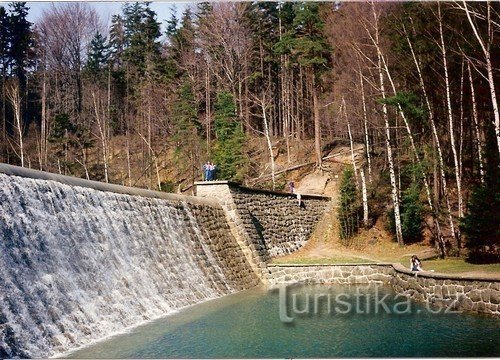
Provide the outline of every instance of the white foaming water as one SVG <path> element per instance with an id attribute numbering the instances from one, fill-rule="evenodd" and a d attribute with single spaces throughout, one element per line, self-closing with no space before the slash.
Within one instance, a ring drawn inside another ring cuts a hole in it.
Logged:
<path id="1" fill-rule="evenodd" d="M 37 180 L 0 174 L 0 356 L 46 357 L 72 349 L 144 321 L 170 313 L 180 308 L 233 292 L 233 288 L 227 284 L 224 274 L 207 242 L 207 232 L 200 228 L 197 221 L 186 203 L 104 192 L 82 187 L 74 187 L 51 181 Z"/>

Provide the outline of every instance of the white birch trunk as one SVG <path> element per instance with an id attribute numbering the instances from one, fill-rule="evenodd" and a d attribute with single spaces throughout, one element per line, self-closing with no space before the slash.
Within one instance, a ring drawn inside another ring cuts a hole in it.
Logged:
<path id="1" fill-rule="evenodd" d="M 431 126 L 432 131 L 438 154 L 438 158 L 440 171 L 441 180 L 443 188 L 443 191 L 447 207 L 449 223 L 453 238 L 456 239 L 455 228 L 451 211 L 451 206 L 449 198 L 446 178 L 444 168 L 445 170 L 441 146 L 440 145 L 440 141 L 434 119 L 434 115 L 426 89 L 421 70 L 418 60 L 414 51 L 413 46 L 407 34 L 406 37 L 409 45 L 416 68 L 419 76 L 420 84 L 429 113 L 429 119 Z M 440 244 L 442 255 L 444 257 L 445 248 L 444 241 L 441 237 L 440 239 L 441 243 Z M 436 206 L 439 207 L 438 203 Z"/>
<path id="2" fill-rule="evenodd" d="M 365 143 L 367 159 L 368 169 L 368 178 L 370 183 L 372 182 L 371 159 L 370 151 L 370 147 L 368 131 L 368 127 L 367 112 L 365 95 L 364 88 L 364 84 L 363 77 L 361 71 L 361 67 L 359 67 L 360 77 L 361 93 L 362 97 L 363 113 L 364 127 Z"/>
<path id="3" fill-rule="evenodd" d="M 98 99 L 96 99 L 95 92 L 92 92 L 92 95 L 94 106 L 95 115 L 98 128 L 100 135 L 101 144 L 103 151 L 103 160 L 104 164 L 105 182 L 107 183 L 109 182 L 108 169 L 108 150 L 106 133 L 105 125 L 103 119 L 101 118 L 99 108 L 100 108 Z"/>
<path id="4" fill-rule="evenodd" d="M 401 106 L 398 103 L 398 110 L 402 118 L 410 140 L 411 147 L 417 163 L 421 164 L 421 159 L 415 144 L 414 138 L 408 121 Z M 426 193 L 427 198 L 429 207 L 432 212 L 434 209 L 432 201 L 432 197 L 429 184 L 427 178 L 426 173 L 421 166 L 421 175 L 424 186 Z M 396 95 L 396 88 L 386 62 L 383 61 L 386 73 L 392 88 L 394 95 Z"/>
<path id="5" fill-rule="evenodd" d="M 445 78 L 446 97 L 447 107 L 447 113 L 449 124 L 450 140 L 455 168 L 455 175 L 457 187 L 458 207 L 458 217 L 462 218 L 463 216 L 462 191 L 461 186 L 461 179 L 459 171 L 460 166 L 458 162 L 458 156 L 455 143 L 454 127 L 452 110 L 451 101 L 451 94 L 449 82 L 449 76 L 448 72 L 446 48 L 444 41 L 442 21 L 441 10 L 441 6 L 439 2 L 438 4 L 439 28 L 443 66 Z M 460 237 L 459 232 L 459 228 L 456 229 L 458 238 Z"/>
<path id="6" fill-rule="evenodd" d="M 342 105 L 344 113 L 345 118 L 347 123 L 349 139 L 350 139 L 351 159 L 353 167 L 355 178 L 356 184 L 356 188 L 359 189 L 358 171 L 355 159 L 353 141 L 351 129 L 346 109 L 346 106 L 344 98 L 342 98 Z"/>
<path id="7" fill-rule="evenodd" d="M 392 190 L 392 195 L 394 211 L 396 234 L 397 242 L 401 245 L 403 245 L 403 241 L 401 224 L 400 207 L 397 184 L 391 145 L 391 140 L 390 127 L 388 117 L 388 111 L 387 106 L 384 102 L 382 105 L 383 113 L 383 117 L 385 125 L 385 139 L 387 155 L 387 158 L 389 165 L 390 178 Z M 382 55 L 379 44 L 378 22 L 378 18 L 376 13 L 374 4 L 372 2 L 371 4 L 375 22 L 375 38 L 373 41 L 377 51 L 379 80 L 381 93 L 384 100 L 386 99 L 383 70 L 382 65 Z"/>
<path id="8" fill-rule="evenodd" d="M 474 126 L 476 138 L 476 143 L 478 154 L 479 170 L 481 183 L 484 184 L 485 182 L 485 176 L 483 163 L 482 152 L 482 146 L 480 138 L 480 133 L 477 106 L 475 98 L 475 92 L 470 64 L 468 62 L 468 70 L 470 86 L 472 105 Z"/>
<path id="9" fill-rule="evenodd" d="M 15 128 L 18 137 L 19 155 L 21 162 L 21 166 L 24 167 L 24 156 L 23 133 L 23 127 L 21 115 L 21 101 L 19 83 L 17 81 L 13 82 L 8 86 L 6 95 L 8 99 L 12 106 L 14 116 Z"/>
<path id="10" fill-rule="evenodd" d="M 488 34 L 490 38 L 487 45 L 481 37 L 475 24 L 472 19 L 468 6 L 466 1 L 463 1 L 464 9 L 470 24 L 475 36 L 479 43 L 483 52 L 486 62 L 486 66 L 489 86 L 494 116 L 494 125 L 496 134 L 497 144 L 498 150 L 500 155 L 500 116 L 496 93 L 494 80 L 493 67 L 491 59 L 490 46 L 492 36 L 491 23 L 491 10 L 489 1 L 487 4 L 487 10 Z"/>
<path id="11" fill-rule="evenodd" d="M 365 176 L 364 169 L 362 168 L 360 169 L 361 181 L 362 191 L 363 211 L 363 223 L 366 228 L 369 226 L 369 212 L 368 205 L 367 192 Z"/>

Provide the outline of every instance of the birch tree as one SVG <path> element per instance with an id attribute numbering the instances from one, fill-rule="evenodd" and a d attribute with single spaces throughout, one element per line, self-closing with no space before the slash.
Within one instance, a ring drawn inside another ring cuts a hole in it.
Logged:
<path id="1" fill-rule="evenodd" d="M 18 155 L 20 159 L 22 168 L 24 165 L 24 152 L 23 137 L 24 129 L 21 111 L 21 102 L 20 87 L 19 83 L 17 79 L 12 79 L 6 87 L 6 97 L 10 103 L 12 107 L 13 116 L 14 120 L 15 130 L 18 140 L 17 144 L 19 148 L 19 152 Z"/>
<path id="2" fill-rule="evenodd" d="M 390 179 L 392 190 L 392 196 L 394 211 L 396 238 L 399 245 L 403 245 L 401 222 L 399 192 L 397 185 L 393 156 L 392 152 L 390 127 L 388 115 L 388 110 L 386 102 L 386 94 L 384 82 L 383 57 L 380 46 L 379 35 L 379 17 L 377 14 L 374 3 L 371 3 L 373 18 L 374 16 L 374 33 L 373 37 L 369 30 L 368 33 L 376 49 L 377 55 L 377 62 L 378 64 L 377 69 L 379 80 L 380 91 L 382 96 L 383 101 L 382 106 L 383 118 L 385 126 L 385 139 L 387 158 L 389 165 Z"/>
<path id="3" fill-rule="evenodd" d="M 488 36 L 486 40 L 482 38 L 479 33 L 478 28 L 471 16 L 471 11 L 466 1 L 463 1 L 463 7 L 461 7 L 465 12 L 475 37 L 480 45 L 482 51 L 486 62 L 487 77 L 490 93 L 494 117 L 494 124 L 496 135 L 498 151 L 500 155 L 500 116 L 495 87 L 494 76 L 493 72 L 494 70 L 491 57 L 491 48 L 493 41 L 493 28 L 492 26 L 493 22 L 491 18 L 491 10 L 492 12 L 490 1 L 486 2 L 487 10 L 486 18 L 487 24 L 487 30 Z M 441 20 L 440 25 L 441 27 Z"/>
<path id="4" fill-rule="evenodd" d="M 421 69 L 420 63 L 417 58 L 414 50 L 413 45 L 405 28 L 403 27 L 406 37 L 418 75 L 421 90 L 423 94 L 428 111 L 429 119 L 437 150 L 439 165 L 441 180 L 443 187 L 443 191 L 446 203 L 450 228 L 453 238 L 456 239 L 455 227 L 451 211 L 451 206 L 449 197 L 446 177 L 445 172 L 445 168 L 442 151 L 440 143 L 440 139 L 437 132 L 437 129 L 434 118 L 434 113 L 426 88 Z M 443 256 L 445 251 L 444 241 L 440 236 L 440 243 L 442 254 Z M 436 225 L 439 226 L 439 224 L 436 220 Z M 437 208 L 440 205 L 436 204 Z"/>
<path id="5" fill-rule="evenodd" d="M 455 176 L 457 188 L 458 206 L 458 217 L 463 218 L 463 206 L 461 182 L 460 171 L 460 166 L 458 162 L 458 156 L 455 142 L 454 127 L 451 100 L 451 92 L 450 88 L 446 48 L 444 40 L 443 25 L 443 21 L 440 2 L 438 4 L 438 18 L 440 42 L 440 48 L 442 57 L 444 74 L 447 110 L 447 113 L 449 124 L 450 143 L 452 150 L 455 169 Z M 458 228 L 456 229 L 458 238 L 460 237 Z"/>
<path id="6" fill-rule="evenodd" d="M 482 155 L 482 146 L 480 137 L 480 133 L 478 115 L 476 100 L 475 94 L 475 90 L 471 71 L 470 62 L 468 62 L 468 73 L 470 86 L 472 107 L 472 111 L 474 127 L 474 131 L 476 139 L 475 139 L 478 155 L 478 159 L 480 178 L 481 183 L 484 184 L 485 182 L 485 176 Z"/>

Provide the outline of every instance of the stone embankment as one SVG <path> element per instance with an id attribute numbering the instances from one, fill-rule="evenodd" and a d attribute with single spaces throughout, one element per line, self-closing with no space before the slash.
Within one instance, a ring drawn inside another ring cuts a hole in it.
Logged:
<path id="1" fill-rule="evenodd" d="M 266 276 L 268 283 L 272 286 L 297 283 L 318 284 L 386 284 L 391 286 L 395 292 L 405 295 L 415 300 L 455 310 L 482 313 L 500 317 L 500 278 L 465 277 L 424 272 L 415 273 L 398 264 L 350 264 L 328 265 L 276 265 L 268 265 Z"/>

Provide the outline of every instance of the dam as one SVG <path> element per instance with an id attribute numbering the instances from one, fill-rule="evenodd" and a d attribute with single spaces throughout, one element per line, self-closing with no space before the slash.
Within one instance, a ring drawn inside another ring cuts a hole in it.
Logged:
<path id="1" fill-rule="evenodd" d="M 465 278 L 425 273 L 418 276 L 398 264 L 278 265 L 269 263 L 271 259 L 296 251 L 305 245 L 315 226 L 332 203 L 328 197 L 303 194 L 299 203 L 295 195 L 247 188 L 227 181 L 198 183 L 196 197 L 183 196 L 90 181 L 0 164 L 0 358 L 60 356 L 111 336 L 111 342 L 74 353 L 74 357 L 249 357 L 428 356 L 432 355 L 481 356 L 500 355 L 497 342 L 500 292 L 500 279 Z M 309 292 L 321 294 L 326 292 L 373 296 L 381 285 L 381 294 L 411 299 L 416 312 L 428 315 L 365 317 L 349 315 L 315 318 L 287 313 L 298 326 L 287 326 L 278 318 L 278 294 L 272 288 L 294 284 L 307 284 L 293 296 L 304 297 Z M 385 347 L 379 344 L 396 342 L 408 329 L 412 338 L 403 348 Z M 425 348 L 437 338 L 442 345 L 451 338 L 456 340 L 455 347 Z M 451 317 L 421 305 L 426 304 L 456 311 Z M 493 317 L 461 314 L 462 310 L 488 314 Z M 475 350 L 480 338 L 482 353 Z M 153 341 L 143 334 L 153 334 Z M 421 331 L 425 326 L 433 331 Z"/>
<path id="2" fill-rule="evenodd" d="M 272 194 L 267 204 L 255 205 L 238 219 L 240 228 L 252 235 L 243 237 L 242 233 L 234 235 L 224 210 L 218 202 L 206 198 L 182 196 L 100 183 L 0 164 L 0 293 L 0 357 L 46 357 L 72 349 L 146 321 L 166 315 L 182 308 L 255 286 L 262 282 L 261 265 L 273 255 L 288 252 L 303 245 L 329 199 L 322 197 L 304 197 L 306 209 L 298 208 L 295 198 L 284 194 Z M 268 226 L 281 221 L 280 217 L 286 218 L 286 233 L 292 227 L 295 233 L 290 242 L 274 241 Z M 263 201 L 261 193 L 255 201 Z"/>

